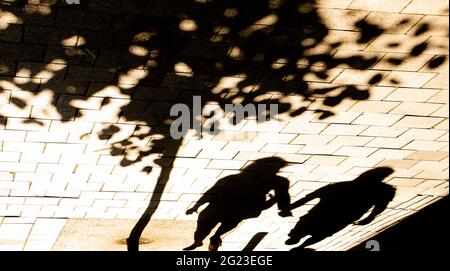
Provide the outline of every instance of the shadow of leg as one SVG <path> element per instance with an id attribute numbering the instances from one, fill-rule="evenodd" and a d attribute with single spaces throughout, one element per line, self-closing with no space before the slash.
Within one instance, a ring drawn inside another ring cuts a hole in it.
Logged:
<path id="1" fill-rule="evenodd" d="M 324 239 L 326 237 L 321 235 L 320 236 L 314 235 L 313 235 L 307 239 L 299 246 L 292 249 L 290 250 L 292 251 L 296 251 L 300 252 L 301 251 L 305 252 L 310 251 L 315 251 L 315 250 L 311 248 L 307 248 L 307 247 L 316 243 Z"/>
<path id="2" fill-rule="evenodd" d="M 182 250 L 192 250 L 203 245 L 203 240 L 209 235 L 216 225 L 220 222 L 220 218 L 217 213 L 213 208 L 209 208 L 204 209 L 199 215 L 196 230 L 194 234 L 194 243 L 187 247 Z"/>
<path id="3" fill-rule="evenodd" d="M 235 228 L 242 220 L 238 219 L 239 220 L 226 220 L 222 222 L 220 226 L 215 233 L 210 239 L 210 243 L 208 249 L 211 251 L 217 251 L 219 247 L 220 247 L 222 243 L 221 236 L 231 230 Z"/>
<path id="4" fill-rule="evenodd" d="M 269 232 L 259 232 L 255 234 L 248 243 L 243 249 L 242 251 L 253 251 L 256 247 L 268 233 Z"/>
<path id="5" fill-rule="evenodd" d="M 183 248 L 183 250 L 188 251 L 193 250 L 197 248 L 202 246 L 203 244 L 203 242 L 201 241 L 194 241 L 194 243 L 187 247 Z"/>

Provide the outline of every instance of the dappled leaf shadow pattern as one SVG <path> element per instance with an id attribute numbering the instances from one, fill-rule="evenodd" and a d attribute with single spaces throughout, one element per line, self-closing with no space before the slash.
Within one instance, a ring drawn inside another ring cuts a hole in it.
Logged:
<path id="1" fill-rule="evenodd" d="M 129 104 L 123 105 L 117 113 L 123 123 L 136 123 L 152 126 L 149 131 L 136 131 L 128 138 L 112 142 L 109 146 L 111 155 L 123 157 L 119 165 L 124 167 L 132 165 L 153 154 L 160 155 L 153 163 L 163 168 L 148 208 L 130 235 L 129 250 L 137 250 L 139 236 L 158 206 L 171 170 L 170 163 L 175 157 L 182 141 L 172 139 L 169 133 L 169 124 L 175 119 L 168 113 L 174 104 L 181 102 L 192 108 L 192 96 L 199 95 L 204 103 L 217 103 L 223 110 L 225 104 L 279 104 L 279 113 L 295 118 L 308 110 L 318 114 L 320 120 L 336 115 L 332 108 L 347 99 L 364 100 L 370 97 L 370 88 L 385 79 L 382 72 L 375 74 L 364 85 L 336 84 L 320 86 L 310 82 L 331 82 L 335 76 L 332 72 L 335 68 L 344 67 L 360 70 L 368 69 L 380 61 L 381 57 L 367 57 L 357 51 L 347 57 L 335 55 L 336 50 L 349 43 L 367 45 L 387 30 L 362 18 L 353 25 L 358 35 L 356 40 L 336 40 L 319 14 L 315 0 L 203 0 L 168 0 L 136 1 L 132 14 L 121 13 L 114 4 L 127 5 L 127 1 L 82 1 L 81 5 L 66 6 L 55 0 L 47 0 L 35 6 L 24 1 L 0 2 L 0 14 L 9 21 L 0 30 L 0 37 L 21 22 L 35 24 L 34 30 L 47 27 L 55 23 L 70 30 L 63 32 L 50 32 L 44 42 L 26 31 L 28 45 L 1 42 L 0 47 L 0 90 L 21 90 L 36 96 L 44 92 L 51 94 L 51 105 L 59 114 L 62 121 L 72 121 L 83 116 L 84 112 L 75 104 L 98 96 L 105 97 L 101 106 L 112 104 L 112 98 L 99 93 L 110 86 L 116 89 L 125 97 L 133 99 Z M 422 54 L 430 46 L 426 41 L 412 46 L 410 54 L 400 58 L 391 58 L 386 61 L 393 65 L 399 65 Z M 100 140 L 109 140 L 122 130 L 114 122 L 97 134 Z M 16 96 L 9 101 L 19 108 L 27 107 L 28 101 Z M 431 68 L 437 68 L 445 62 L 446 57 L 437 57 L 427 64 Z M 18 66 L 15 74 L 11 64 L 18 59 L 29 61 L 36 65 Z M 301 96 L 305 103 L 299 104 L 285 102 L 284 97 Z M 423 23 L 416 29 L 415 36 L 424 35 L 431 27 Z M 42 124 L 42 120 L 30 118 L 25 123 Z M 111 12 L 95 12 L 105 7 L 117 8 Z M 152 171 L 152 165 L 147 165 L 141 171 L 148 173 Z M 137 141 L 149 141 L 144 149 Z M 401 43 L 393 42 L 387 46 L 398 47 Z M 393 78 L 392 83 L 400 82 Z"/>

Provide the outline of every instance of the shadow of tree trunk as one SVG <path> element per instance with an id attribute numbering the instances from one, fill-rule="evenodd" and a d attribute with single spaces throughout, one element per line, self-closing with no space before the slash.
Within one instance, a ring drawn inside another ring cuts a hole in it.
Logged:
<path id="1" fill-rule="evenodd" d="M 139 219 L 136 224 L 131 231 L 129 236 L 127 239 L 127 249 L 131 252 L 135 251 L 139 251 L 139 240 L 143 232 L 147 226 L 159 206 L 163 194 L 166 186 L 169 180 L 170 174 L 172 170 L 172 166 L 166 167 L 164 165 L 161 161 L 161 159 L 169 157 L 174 157 L 178 151 L 182 141 L 180 140 L 175 140 L 167 138 L 171 147 L 160 159 L 155 160 L 155 163 L 161 166 L 162 169 L 157 181 L 148 205 L 146 209 Z"/>

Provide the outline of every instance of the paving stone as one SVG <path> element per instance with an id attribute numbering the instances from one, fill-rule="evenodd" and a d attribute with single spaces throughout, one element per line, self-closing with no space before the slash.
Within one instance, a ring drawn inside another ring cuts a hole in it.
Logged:
<path id="1" fill-rule="evenodd" d="M 385 54 L 384 53 L 376 52 L 357 51 L 351 50 L 339 50 L 333 55 L 333 59 L 336 63 L 337 67 L 344 68 L 364 68 L 364 69 L 373 67 Z M 357 58 L 359 59 L 356 62 L 351 60 Z M 343 60 L 343 63 L 340 63 L 340 60 Z M 369 61 L 371 63 L 365 63 Z M 361 59 L 362 61 L 364 63 L 361 63 Z M 374 64 L 369 64 L 372 63 Z"/>
<path id="2" fill-rule="evenodd" d="M 48 15 L 49 7 L 44 5 L 36 5 L 30 4 L 24 7 L 21 7 L 17 5 L 2 5 L 2 10 L 7 14 L 12 14 L 15 16 L 1 16 L 3 17 L 0 22 L 5 23 L 16 23 L 28 25 L 45 25 L 49 26 L 52 25 L 55 17 L 55 15 L 51 13 Z M 47 16 L 43 16 L 40 14 L 47 14 Z"/>
<path id="3" fill-rule="evenodd" d="M 255 141 L 260 141 L 264 142 L 277 143 L 288 144 L 297 136 L 293 134 L 272 133 L 259 133 L 254 140 Z M 295 144 L 297 143 L 292 143 Z"/>
<path id="4" fill-rule="evenodd" d="M 367 128 L 367 126 L 361 125 L 352 125 L 336 124 L 332 124 L 324 130 L 321 134 L 326 135 L 357 135 L 359 134 Z"/>
<path id="5" fill-rule="evenodd" d="M 24 35 L 23 40 L 27 43 L 37 44 L 56 45 L 62 45 L 62 40 L 68 39 L 72 37 L 77 35 L 77 31 L 69 28 L 57 28 L 53 27 L 33 26 L 26 26 L 24 29 Z M 73 39 L 63 45 L 69 46 L 75 46 L 77 39 Z"/>
<path id="6" fill-rule="evenodd" d="M 446 132 L 442 130 L 430 129 L 409 129 L 409 130 L 400 136 L 400 138 L 414 140 L 414 139 L 419 140 L 428 140 L 430 141 L 435 140 L 446 133 Z"/>
<path id="7" fill-rule="evenodd" d="M 448 131 L 449 129 L 449 121 L 450 120 L 446 119 L 445 120 L 441 122 L 434 128 L 439 129 L 440 129 Z"/>
<path id="8" fill-rule="evenodd" d="M 330 155 L 337 151 L 338 150 L 340 146 L 334 145 L 309 145 L 302 147 L 298 152 L 298 153 L 305 154 Z"/>
<path id="9" fill-rule="evenodd" d="M 109 26 L 113 14 L 104 13 L 100 12 L 84 11 L 76 9 L 66 8 L 61 8 L 58 13 L 55 24 L 57 26 L 65 27 L 69 27 L 73 29 L 83 29 L 102 30 L 106 30 Z"/>
<path id="10" fill-rule="evenodd" d="M 447 33 L 445 29 L 448 29 L 449 27 L 448 17 L 446 16 L 426 15 L 412 28 L 408 31 L 408 35 L 410 33 L 417 33 L 420 28 L 424 26 L 428 26 L 427 30 L 424 34 L 432 36 L 444 36 L 448 35 L 448 31 Z M 412 16 L 416 16 L 418 15 L 414 15 Z"/>
<path id="11" fill-rule="evenodd" d="M 412 151 L 405 150 L 391 149 L 380 149 L 368 157 L 370 158 L 374 158 L 374 159 L 378 158 L 389 159 L 403 159 L 412 153 Z"/>
<path id="12" fill-rule="evenodd" d="M 346 84 L 369 85 L 370 85 L 371 79 L 379 77 L 384 78 L 390 73 L 386 71 L 364 70 L 364 71 L 353 69 L 345 69 L 332 83 Z"/>
<path id="13" fill-rule="evenodd" d="M 363 19 L 368 15 L 368 11 L 353 11 L 337 9 L 325 9 L 319 8 L 317 11 L 319 16 L 320 16 L 329 29 L 346 30 L 355 30 L 355 24 L 359 21 Z"/>
<path id="14" fill-rule="evenodd" d="M 373 137 L 359 136 L 338 136 L 332 140 L 329 144 L 329 145 L 340 146 L 363 146 L 367 144 L 369 142 L 374 139 Z"/>
<path id="15" fill-rule="evenodd" d="M 428 40 L 427 42 L 429 45 L 426 51 L 426 53 L 430 54 L 443 55 L 447 54 L 449 50 L 449 42 L 447 38 L 445 37 L 435 36 L 431 36 Z"/>
<path id="16" fill-rule="evenodd" d="M 394 159 L 386 159 L 388 160 L 384 160 L 378 164 L 377 163 L 377 167 L 390 167 L 394 169 L 402 168 L 403 169 L 408 169 L 415 165 L 418 162 L 413 160 Z"/>
<path id="17" fill-rule="evenodd" d="M 394 34 L 386 33 L 382 34 L 372 42 L 365 49 L 365 51 L 373 52 L 396 53 L 404 53 L 408 54 L 412 53 L 414 47 L 419 45 L 424 44 L 430 39 L 425 36 L 415 36 L 400 34 Z M 427 50 L 423 53 L 429 53 L 430 47 L 427 45 Z"/>
<path id="18" fill-rule="evenodd" d="M 374 64 L 373 69 L 389 70 L 398 71 L 418 71 L 428 63 L 434 56 L 430 54 L 423 54 L 418 56 L 414 56 L 410 54 L 400 53 L 387 53 L 375 66 Z M 437 72 L 439 71 L 434 71 Z"/>
<path id="19" fill-rule="evenodd" d="M 449 116 L 449 105 L 448 104 L 440 106 L 440 108 L 432 113 L 430 116 L 437 117 L 444 117 L 448 118 Z"/>
<path id="20" fill-rule="evenodd" d="M 419 140 L 415 140 L 402 148 L 404 149 L 420 150 L 425 151 L 437 151 L 442 149 L 443 147 L 448 146 L 448 143 L 446 142 L 434 142 Z"/>
<path id="21" fill-rule="evenodd" d="M 422 87 L 427 88 L 431 88 L 448 89 L 449 87 L 449 77 L 448 73 L 440 73 Z"/>
<path id="22" fill-rule="evenodd" d="M 382 114 L 376 113 L 365 113 L 352 122 L 354 124 L 366 125 L 379 126 L 390 126 L 395 123 L 401 118 L 404 116 L 400 115 Z M 394 109 L 394 111 L 399 107 L 402 105 L 402 104 L 400 105 Z"/>
<path id="23" fill-rule="evenodd" d="M 410 116 L 406 116 L 403 118 L 395 124 L 394 123 L 394 127 L 401 127 L 420 128 L 431 128 L 433 127 L 444 120 L 443 118 L 430 118 L 422 117 Z"/>
<path id="24" fill-rule="evenodd" d="M 377 150 L 377 148 L 362 147 L 350 146 L 343 146 L 337 151 L 333 154 L 338 155 L 350 156 L 359 157 L 367 157 L 371 154 Z"/>
<path id="25" fill-rule="evenodd" d="M 421 172 L 415 176 L 418 178 L 435 179 L 441 180 L 445 180 L 448 179 L 448 172 L 435 170 L 427 170 L 429 169 L 421 171 Z"/>
<path id="26" fill-rule="evenodd" d="M 420 161 L 415 165 L 414 165 L 413 169 L 420 169 L 425 170 L 432 169 L 436 171 L 443 171 L 448 168 L 448 164 L 446 162 L 432 161 Z"/>
<path id="27" fill-rule="evenodd" d="M 365 145 L 365 146 L 370 147 L 380 147 L 378 148 L 386 147 L 400 149 L 412 141 L 412 139 L 406 138 L 389 138 L 377 137 Z"/>
<path id="28" fill-rule="evenodd" d="M 7 28 L 6 29 L 2 29 L 2 31 L 0 35 L 0 41 L 11 42 L 20 42 L 22 37 L 23 27 L 22 25 L 18 24 L 9 24 Z"/>
<path id="29" fill-rule="evenodd" d="M 207 168 L 216 169 L 240 169 L 245 165 L 245 161 L 233 160 L 210 160 L 212 161 L 208 164 Z"/>
<path id="30" fill-rule="evenodd" d="M 400 12 L 409 2 L 410 1 L 404 0 L 396 0 L 392 1 L 384 0 L 375 1 L 365 0 L 356 0 L 352 2 L 352 4 L 347 8 L 354 9 L 358 9 L 376 11 L 398 12 Z"/>
<path id="31" fill-rule="evenodd" d="M 382 100 L 391 93 L 395 90 L 395 87 L 386 87 L 374 86 L 370 86 L 369 89 L 370 95 L 368 99 L 369 100 L 378 100 L 378 101 Z"/>
<path id="32" fill-rule="evenodd" d="M 324 70 L 323 69 L 322 67 L 312 66 L 308 66 L 298 65 L 297 67 L 300 69 L 309 69 L 312 71 L 311 72 L 304 75 L 303 80 L 309 82 L 325 82 L 329 83 L 333 81 L 343 70 L 344 69 L 338 68 L 331 68 L 326 70 L 325 73 L 325 77 L 315 75 L 318 73 Z"/>
<path id="33" fill-rule="evenodd" d="M 333 8 L 337 8 L 344 9 L 348 7 L 348 5 L 353 1 L 351 0 L 343 0 L 338 2 L 330 0 L 319 0 L 317 1 L 317 5 L 318 7 Z"/>
<path id="34" fill-rule="evenodd" d="M 135 14 L 140 14 L 144 12 L 146 7 L 146 1 L 136 1 L 131 3 L 128 1 L 121 0 L 112 2 L 108 1 L 98 0 L 89 1 L 87 6 L 89 10 L 120 13 Z"/>
<path id="35" fill-rule="evenodd" d="M 316 123 L 294 122 L 290 122 L 285 126 L 281 132 L 281 133 L 285 133 L 306 134 L 314 134 L 314 135 L 318 134 L 325 129 L 328 125 L 327 123 Z"/>
<path id="36" fill-rule="evenodd" d="M 392 101 L 417 102 L 424 102 L 431 98 L 432 97 L 440 93 L 440 91 L 436 89 L 424 89 L 404 88 L 399 88 L 396 90 L 383 100 Z M 443 94 L 440 95 L 444 95 L 444 92 Z"/>
<path id="37" fill-rule="evenodd" d="M 386 33 L 399 33 L 397 34 L 405 33 L 415 26 L 417 22 L 424 17 L 420 15 L 410 14 L 405 14 L 395 13 L 391 11 L 386 12 L 382 12 L 372 11 L 366 18 L 367 21 L 384 29 L 385 29 Z"/>
<path id="38" fill-rule="evenodd" d="M 19 44 L 15 44 L 0 42 L 0 49 L 3 53 L 2 54 L 3 60 L 24 61 L 42 61 L 44 56 L 45 46 L 37 45 Z"/>
<path id="39" fill-rule="evenodd" d="M 448 131 L 447 133 L 437 139 L 436 140 L 436 141 L 443 142 L 449 142 L 449 136 Z"/>
<path id="40" fill-rule="evenodd" d="M 314 155 L 306 161 L 305 164 L 322 165 L 337 165 L 339 164 L 346 159 L 346 157 L 338 156 L 332 156 L 318 155 Z"/>
<path id="41" fill-rule="evenodd" d="M 433 73 L 409 72 L 397 71 L 392 71 L 379 85 L 386 86 L 395 86 L 415 88 L 421 87 L 434 78 L 437 74 Z"/>
<path id="42" fill-rule="evenodd" d="M 435 5 L 430 5 L 428 4 L 430 3 L 425 0 L 413 0 L 406 8 L 402 10 L 402 13 L 408 13 L 427 14 L 444 15 L 448 15 L 448 11 L 449 7 L 447 2 L 443 1 L 436 1 Z"/>
<path id="43" fill-rule="evenodd" d="M 327 32 L 330 34 L 328 35 L 324 38 L 324 42 L 328 44 L 340 44 L 335 49 L 343 50 L 347 50 L 358 51 L 363 50 L 367 45 L 363 43 L 360 43 L 354 42 L 358 40 L 360 36 L 358 32 L 350 31 L 335 30 L 331 30 Z M 316 50 L 316 53 L 319 53 L 321 51 L 317 52 Z M 314 52 L 315 51 L 311 52 L 309 53 L 314 53 Z M 324 51 L 328 51 L 328 49 Z"/>
<path id="44" fill-rule="evenodd" d="M 300 145 L 282 144 L 268 144 L 263 148 L 262 147 L 261 152 L 267 152 L 271 153 L 276 152 L 292 154 L 296 153 L 304 146 Z"/>
<path id="45" fill-rule="evenodd" d="M 424 72 L 433 72 L 442 74 L 449 73 L 449 58 L 444 55 L 434 55 L 432 59 L 422 67 L 419 71 Z"/>
<path id="46" fill-rule="evenodd" d="M 72 47 L 52 46 L 48 46 L 44 59 L 47 62 L 53 61 L 54 62 L 60 59 L 64 59 L 64 63 L 67 63 L 77 65 L 91 65 L 95 62 L 95 57 L 93 58 L 85 49 L 81 49 Z M 74 75 L 74 68 L 69 69 L 67 78 L 72 79 L 70 78 L 76 79 Z M 86 71 L 92 68 L 85 68 Z"/>
<path id="47" fill-rule="evenodd" d="M 390 137 L 396 137 L 402 134 L 406 131 L 408 130 L 408 128 L 400 127 L 388 127 L 376 126 L 372 126 L 364 130 L 365 131 L 359 135 L 364 136 L 371 136 Z"/>
<path id="48" fill-rule="evenodd" d="M 313 121 L 316 122 L 335 123 L 351 123 L 360 115 L 359 112 L 338 112 L 331 116 L 324 119 L 320 119 L 320 117 L 318 117 Z"/>
<path id="49" fill-rule="evenodd" d="M 349 111 L 354 112 L 375 113 L 387 113 L 400 104 L 397 102 L 393 102 L 373 101 L 361 101 L 354 105 L 351 109 L 350 107 Z"/>
<path id="50" fill-rule="evenodd" d="M 404 102 L 391 111 L 390 113 L 394 114 L 418 116 L 428 116 L 443 106 L 438 104 L 424 103 L 414 103 Z"/>
<path id="51" fill-rule="evenodd" d="M 396 186 L 416 186 L 424 181 L 423 179 L 417 179 L 399 178 L 394 178 L 388 182 L 390 184 Z"/>

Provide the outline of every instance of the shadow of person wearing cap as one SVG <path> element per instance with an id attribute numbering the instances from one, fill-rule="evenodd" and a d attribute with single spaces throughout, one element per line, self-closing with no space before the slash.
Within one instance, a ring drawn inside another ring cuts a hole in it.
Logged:
<path id="1" fill-rule="evenodd" d="M 277 203 L 280 211 L 279 215 L 283 217 L 290 216 L 291 212 L 289 210 L 290 202 L 290 198 L 288 190 L 289 186 L 289 182 L 286 178 L 276 175 L 281 168 L 287 165 L 286 161 L 278 157 L 271 157 L 257 160 L 243 169 L 241 173 L 225 177 L 221 179 L 202 196 L 194 206 L 186 211 L 187 215 L 197 212 L 198 208 L 204 204 L 209 203 L 209 205 L 199 213 L 198 221 L 196 230 L 194 234 L 194 243 L 183 250 L 192 250 L 198 247 L 202 246 L 204 240 L 216 226 L 220 223 L 219 227 L 210 239 L 209 250 L 216 251 L 221 244 L 221 236 L 233 229 L 242 221 L 246 219 L 258 217 L 262 211 L 269 208 Z"/>
<path id="2" fill-rule="evenodd" d="M 378 215 L 384 211 L 388 204 L 393 198 L 395 194 L 395 187 L 381 182 L 395 171 L 388 167 L 380 167 L 365 172 L 352 181 L 342 182 L 328 185 L 317 190 L 309 194 L 291 205 L 291 210 L 303 205 L 314 199 L 321 199 L 308 213 L 301 217 L 295 226 L 288 235 L 290 238 L 284 244 L 291 245 L 297 244 L 303 238 L 310 235 L 301 245 L 291 250 L 306 250 L 305 248 L 318 242 L 328 237 L 341 230 L 350 224 L 359 225 L 364 225 L 368 224 Z M 370 214 L 366 218 L 360 219 L 372 208 L 373 208 Z"/>

